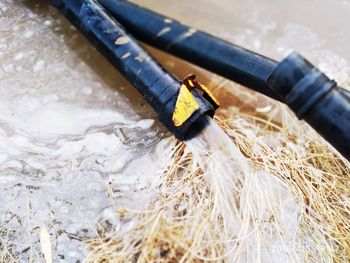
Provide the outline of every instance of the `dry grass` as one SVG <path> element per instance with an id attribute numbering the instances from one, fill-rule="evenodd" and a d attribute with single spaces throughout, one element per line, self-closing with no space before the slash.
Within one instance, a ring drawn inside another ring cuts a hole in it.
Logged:
<path id="1" fill-rule="evenodd" d="M 317 138 L 305 138 L 301 140 L 294 134 L 290 134 L 281 128 L 275 132 L 279 134 L 278 142 L 282 147 L 277 151 L 265 144 L 261 140 L 253 142 L 246 134 L 235 140 L 242 151 L 257 169 L 262 169 L 277 177 L 288 185 L 298 203 L 303 207 L 299 216 L 299 230 L 301 236 L 310 237 L 310 242 L 307 248 L 307 258 L 317 262 L 322 258 L 337 262 L 348 262 L 350 255 L 350 215 L 349 182 L 350 168 L 349 163 L 323 144 Z M 228 120 L 221 124 L 228 130 L 235 130 L 234 126 Z M 257 134 L 262 136 L 268 133 L 261 129 Z M 231 134 L 233 139 L 240 135 L 236 132 Z"/>
<path id="2" fill-rule="evenodd" d="M 154 190 L 157 194 L 146 211 L 134 211 L 126 207 L 116 212 L 122 225 L 126 222 L 133 222 L 128 227 L 108 226 L 107 222 L 102 222 L 97 239 L 87 241 L 91 251 L 88 262 L 174 262 L 235 261 L 261 262 L 268 261 L 348 262 L 350 255 L 350 209 L 349 186 L 350 164 L 329 148 L 319 136 L 306 126 L 295 120 L 288 111 L 277 116 L 275 112 L 281 112 L 281 107 L 272 105 L 269 114 L 261 114 L 257 110 L 238 103 L 241 108 L 227 108 L 219 113 L 216 120 L 239 149 L 249 164 L 250 170 L 235 171 L 231 176 L 240 179 L 227 186 L 232 189 L 232 200 L 220 199 L 221 190 L 220 186 L 208 182 L 208 172 L 187 148 L 183 143 L 178 142 L 173 152 L 173 162 L 163 170 L 159 184 Z M 218 209 L 223 201 L 232 203 L 234 208 L 228 216 L 224 215 L 225 211 Z M 211 170 L 212 178 L 223 176 Z M 207 162 L 214 161 L 209 158 Z"/>
<path id="3" fill-rule="evenodd" d="M 222 223 L 220 218 L 212 217 L 211 213 L 213 204 L 209 201 L 212 194 L 199 168 L 194 163 L 190 154 L 185 154 L 185 144 L 179 143 L 174 152 L 174 161 L 164 172 L 164 177 L 159 190 L 159 196 L 150 207 L 150 210 L 141 212 L 124 210 L 119 211 L 119 216 L 140 222 L 124 233 L 109 236 L 102 233 L 99 239 L 91 241 L 90 245 L 94 249 L 90 261 L 119 261 L 123 262 L 139 260 L 148 262 L 158 259 L 165 262 L 177 262 L 182 258 L 187 260 L 192 259 L 203 259 L 220 257 L 224 252 L 224 244 L 220 240 Z M 210 230 L 207 225 L 211 225 Z"/>
<path id="4" fill-rule="evenodd" d="M 0 262 L 9 262 L 7 263 L 17 262 L 18 260 L 18 258 L 14 254 L 12 250 L 12 235 L 14 231 L 11 231 L 7 229 L 2 226 L 0 226 Z"/>

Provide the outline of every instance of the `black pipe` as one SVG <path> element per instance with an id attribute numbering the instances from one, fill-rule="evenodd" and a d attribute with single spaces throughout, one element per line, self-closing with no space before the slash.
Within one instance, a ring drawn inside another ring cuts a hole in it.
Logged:
<path id="1" fill-rule="evenodd" d="M 268 79 L 268 86 L 285 99 L 287 105 L 295 112 L 299 119 L 303 119 L 307 122 L 321 135 L 327 140 L 346 158 L 350 161 L 350 92 L 337 86 L 336 82 L 330 79 L 297 53 L 293 53 L 282 61 L 277 67 Z"/>
<path id="2" fill-rule="evenodd" d="M 268 77 L 276 66 L 276 61 L 237 46 L 203 32 L 195 30 L 178 22 L 124 0 L 98 0 L 130 33 L 143 42 L 172 54 L 224 77 L 230 79 L 243 85 L 277 100 L 282 101 L 280 97 L 267 86 L 266 81 Z"/>
<path id="3" fill-rule="evenodd" d="M 184 139 L 190 127 L 196 126 L 197 122 L 201 120 L 202 116 L 209 114 L 213 115 L 214 109 L 212 105 L 206 100 L 195 90 L 191 90 L 192 96 L 200 107 L 180 126 L 176 126 L 173 121 L 173 117 L 175 106 L 180 90 L 180 88 L 183 84 L 175 76 L 164 69 L 140 46 L 136 42 L 129 34 L 127 34 L 123 27 L 106 13 L 102 6 L 94 0 L 52 0 L 53 5 L 59 9 L 91 42 L 139 91 L 158 114 L 162 123 L 180 139 Z"/>
<path id="4" fill-rule="evenodd" d="M 192 61 L 209 68 L 210 61 L 236 74 L 230 77 L 244 85 L 257 84 L 255 88 L 260 86 L 265 94 L 267 90 L 273 90 L 280 100 L 284 100 L 300 119 L 304 119 L 348 159 L 350 158 L 350 92 L 339 87 L 297 53 L 293 54 L 278 64 L 271 60 L 212 37 L 204 33 L 193 33 L 189 35 L 190 30 L 179 23 L 173 22 L 177 31 L 182 33 L 175 40 L 170 37 L 163 38 L 168 32 L 161 34 L 151 44 L 168 49 L 175 54 Z M 161 120 L 178 138 L 183 139 L 190 126 L 192 132 L 198 130 L 198 123 L 206 113 L 213 114 L 214 107 L 194 90 L 192 94 L 201 107 L 180 127 L 175 126 L 172 118 L 181 83 L 176 77 L 166 71 L 156 62 L 151 58 L 149 54 L 136 43 L 115 20 L 111 19 L 94 0 L 53 0 L 53 2 L 124 75 L 144 96 L 159 115 Z M 110 8 L 117 10 L 121 7 L 123 16 L 118 17 L 130 29 L 145 41 L 157 27 L 160 18 L 167 24 L 171 22 L 163 17 L 124 1 L 117 0 L 113 1 L 99 0 Z M 213 50 L 213 53 L 203 54 L 204 50 Z M 135 21 L 124 20 L 134 16 Z M 216 47 L 224 53 L 217 54 Z M 185 53 L 181 53 L 181 47 L 185 48 Z M 227 59 L 230 55 L 237 60 Z"/>
<path id="5" fill-rule="evenodd" d="M 144 42 L 232 80 L 273 98 L 286 103 L 296 114 L 300 119 L 302 118 L 306 121 L 348 159 L 350 158 L 350 92 L 337 86 L 335 82 L 330 80 L 299 55 L 295 54 L 284 60 L 280 63 L 207 34 L 188 27 L 178 22 L 126 1 L 122 0 L 98 0 L 128 30 L 140 40 Z"/>

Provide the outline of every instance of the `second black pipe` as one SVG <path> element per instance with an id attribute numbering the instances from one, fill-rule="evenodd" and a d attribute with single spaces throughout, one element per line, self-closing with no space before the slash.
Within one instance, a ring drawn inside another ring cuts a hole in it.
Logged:
<path id="1" fill-rule="evenodd" d="M 282 98 L 267 86 L 266 81 L 269 76 L 276 66 L 277 62 L 273 60 L 225 41 L 201 31 L 198 31 L 179 22 L 156 13 L 152 11 L 124 0 L 98 0 L 129 32 L 140 40 L 157 48 L 165 51 L 176 56 L 224 77 L 234 81 L 274 99 L 282 101 Z"/>

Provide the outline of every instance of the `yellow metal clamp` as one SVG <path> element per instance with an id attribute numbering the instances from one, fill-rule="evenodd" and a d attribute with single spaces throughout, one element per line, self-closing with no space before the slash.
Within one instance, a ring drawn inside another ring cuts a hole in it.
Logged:
<path id="1" fill-rule="evenodd" d="M 200 106 L 191 92 L 192 89 L 196 89 L 203 92 L 203 96 L 216 108 L 220 105 L 217 100 L 209 90 L 206 86 L 196 81 L 195 80 L 195 75 L 191 75 L 186 78 L 183 81 L 176 103 L 172 119 L 175 126 L 178 127 L 182 126 L 196 111 L 200 109 Z"/>

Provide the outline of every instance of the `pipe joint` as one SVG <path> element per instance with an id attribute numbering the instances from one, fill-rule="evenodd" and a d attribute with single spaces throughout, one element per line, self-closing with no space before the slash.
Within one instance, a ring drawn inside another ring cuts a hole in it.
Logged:
<path id="1" fill-rule="evenodd" d="M 330 79 L 300 55 L 296 53 L 292 53 L 277 66 L 270 76 L 267 81 L 268 86 L 283 98 L 289 107 L 295 112 L 299 119 L 303 119 L 338 150 L 344 157 L 350 160 L 350 92 L 337 86 L 336 82 Z"/>

